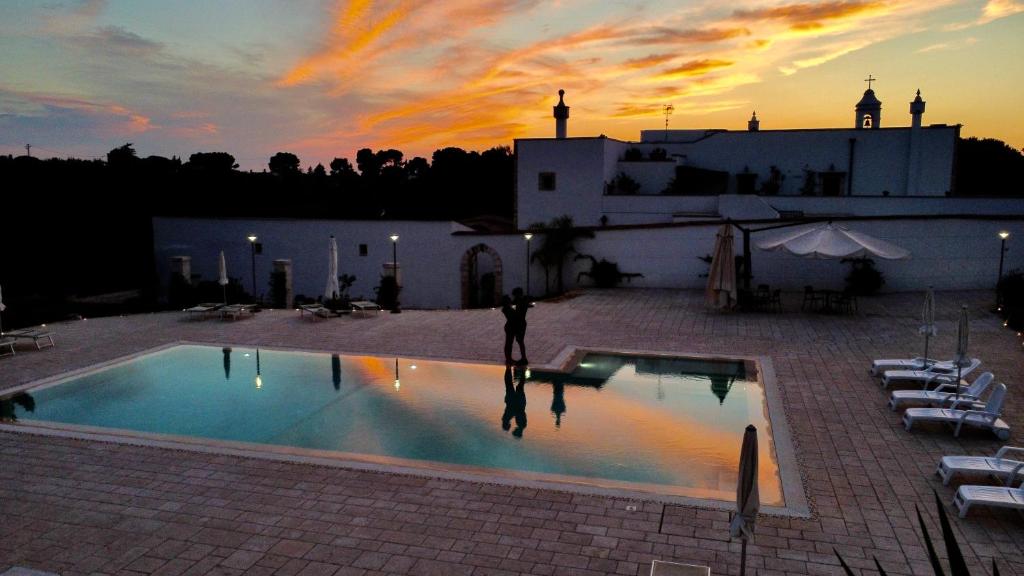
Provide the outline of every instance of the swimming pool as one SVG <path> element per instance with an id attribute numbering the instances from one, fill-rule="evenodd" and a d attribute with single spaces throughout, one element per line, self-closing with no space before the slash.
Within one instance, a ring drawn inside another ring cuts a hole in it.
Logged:
<path id="1" fill-rule="evenodd" d="M 759 428 L 760 492 L 764 505 L 785 505 L 764 388 L 753 362 L 587 353 L 571 373 L 533 371 L 478 364 L 181 344 L 29 392 L 35 407 L 24 401 L 6 406 L 21 422 L 43 421 L 177 436 L 341 452 L 354 459 L 608 487 L 724 501 L 735 499 L 736 471 L 744 427 L 750 422 Z"/>

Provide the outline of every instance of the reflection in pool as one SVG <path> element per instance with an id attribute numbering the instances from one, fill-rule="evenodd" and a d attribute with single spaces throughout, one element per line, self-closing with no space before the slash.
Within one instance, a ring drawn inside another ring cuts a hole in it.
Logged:
<path id="1" fill-rule="evenodd" d="M 170 348 L 53 386 L 34 389 L 35 411 L 11 403 L 13 414 L 23 420 L 42 420 L 164 434 L 338 451 L 414 464 L 426 461 L 442 467 L 516 471 L 543 479 L 571 476 L 573 481 L 609 486 L 625 484 L 662 493 L 728 500 L 734 497 L 737 464 L 744 427 L 750 422 L 760 430 L 760 491 L 764 504 L 783 504 L 764 392 L 752 364 L 674 358 L 588 354 L 571 374 L 490 365 L 187 345 Z"/>

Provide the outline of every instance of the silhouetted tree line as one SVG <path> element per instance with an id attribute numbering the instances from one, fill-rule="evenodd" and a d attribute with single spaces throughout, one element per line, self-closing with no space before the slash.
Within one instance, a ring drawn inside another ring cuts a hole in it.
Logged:
<path id="1" fill-rule="evenodd" d="M 973 137 L 958 140 L 956 150 L 956 196 L 1003 197 L 1024 197 L 1024 151 L 1015 149 L 1000 140 L 987 138 L 983 139 Z"/>
<path id="2" fill-rule="evenodd" d="M 128 309 L 146 309 L 154 300 L 156 280 L 153 258 L 151 217 L 157 216 L 337 218 L 342 219 L 463 219 L 489 214 L 511 222 L 514 190 L 514 160 L 508 146 L 479 152 L 448 148 L 435 151 L 430 161 L 420 157 L 406 159 L 400 150 L 359 150 L 354 165 L 348 158 L 335 158 L 326 169 L 322 164 L 303 170 L 297 155 L 281 151 L 270 158 L 265 172 L 239 171 L 234 156 L 225 152 L 200 152 L 187 158 L 140 157 L 131 143 L 109 151 L 106 161 L 0 156 L 0 176 L 5 204 L 0 210 L 0 225 L 9 243 L 0 266 L 0 285 L 8 310 L 2 314 L 5 328 L 58 319 L 77 313 L 91 315 L 125 311 L 125 307 L 73 302 L 74 298 L 123 290 L 140 290 L 139 298 Z"/>

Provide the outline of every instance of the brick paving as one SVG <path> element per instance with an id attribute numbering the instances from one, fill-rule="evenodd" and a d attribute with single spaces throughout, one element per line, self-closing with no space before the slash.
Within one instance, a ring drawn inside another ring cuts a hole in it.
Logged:
<path id="1" fill-rule="evenodd" d="M 727 539 L 727 512 L 554 491 L 308 465 L 122 444 L 0 432 L 0 572 L 16 565 L 66 574 L 491 575 L 549 575 L 648 574 L 652 558 L 709 565 L 714 574 L 738 574 L 739 544 Z M 970 433 L 958 440 L 937 426 L 907 434 L 866 369 L 870 358 L 913 355 L 922 347 L 916 328 L 920 294 L 897 294 L 862 300 L 858 316 L 830 316 L 798 313 L 799 295 L 790 295 L 785 313 L 725 314 L 705 311 L 698 292 L 663 290 L 591 291 L 559 303 L 541 303 L 531 312 L 528 342 L 534 363 L 550 362 L 565 345 L 721 354 L 768 355 L 774 364 L 813 515 L 809 518 L 760 517 L 747 564 L 762 576 L 841 574 L 833 547 L 856 569 L 873 574 L 875 556 L 889 574 L 932 574 L 913 510 L 918 503 L 941 552 L 932 493 L 935 489 L 949 512 L 955 486 L 943 487 L 932 472 L 941 454 L 991 454 L 1002 444 L 986 433 Z M 0 358 L 0 390 L 178 340 L 500 362 L 502 321 L 498 311 L 409 311 L 395 315 L 310 322 L 289 311 L 266 311 L 239 322 L 184 321 L 175 312 L 52 324 L 58 346 L 38 352 L 21 346 L 16 356 Z M 1024 355 L 1020 340 L 987 312 L 991 293 L 938 293 L 940 334 L 932 346 L 944 356 L 952 350 L 958 305 L 968 303 L 972 312 L 972 349 L 1010 390 L 1006 418 L 1015 429 L 1010 444 L 1021 444 L 1024 407 L 1018 382 Z M 989 574 L 994 557 L 1002 574 L 1024 575 L 1024 521 L 1013 512 L 978 510 L 965 520 L 952 519 L 973 575 Z"/>

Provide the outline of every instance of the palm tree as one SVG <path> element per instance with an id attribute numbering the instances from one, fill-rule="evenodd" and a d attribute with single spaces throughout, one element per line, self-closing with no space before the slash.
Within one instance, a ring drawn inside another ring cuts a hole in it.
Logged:
<path id="1" fill-rule="evenodd" d="M 545 270 L 547 292 L 547 277 L 550 266 L 555 268 L 557 290 L 558 294 L 564 292 L 564 285 L 563 274 L 565 259 L 569 256 L 576 253 L 575 241 L 582 238 L 594 238 L 593 232 L 585 229 L 574 227 L 572 219 L 569 215 L 564 215 L 554 219 L 546 225 L 535 225 L 531 227 L 544 235 L 540 248 L 533 253 L 531 258 L 541 263 Z"/>

